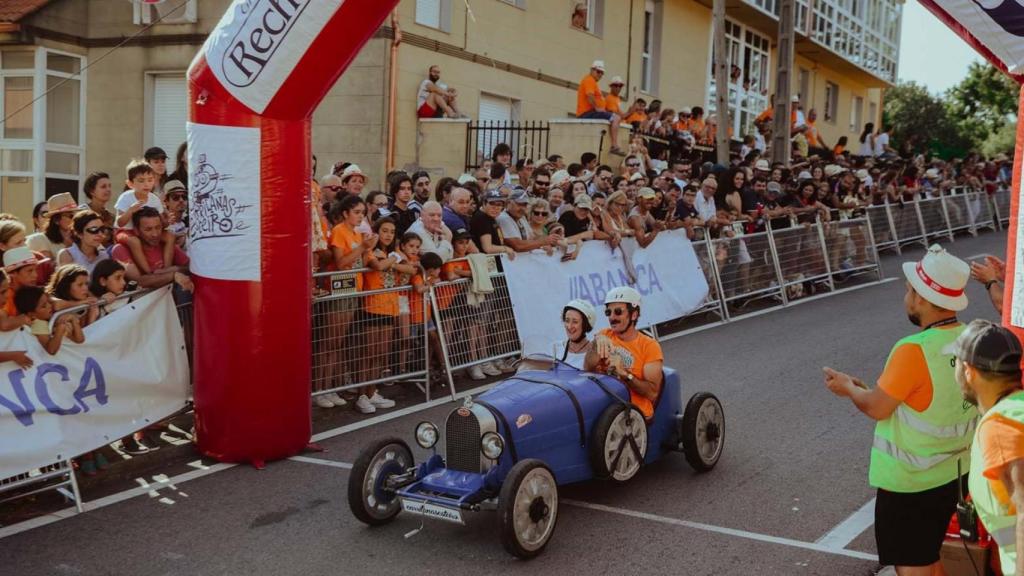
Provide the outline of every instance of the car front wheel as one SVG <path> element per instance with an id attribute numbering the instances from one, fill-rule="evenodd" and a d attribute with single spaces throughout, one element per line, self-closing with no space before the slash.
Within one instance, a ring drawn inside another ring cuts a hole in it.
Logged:
<path id="1" fill-rule="evenodd" d="M 702 392 L 692 396 L 685 409 L 682 424 L 682 433 L 684 454 L 691 467 L 698 472 L 706 472 L 714 468 L 721 456 L 724 443 L 725 421 L 722 405 L 713 394 Z"/>
<path id="2" fill-rule="evenodd" d="M 521 559 L 533 558 L 541 553 L 547 544 L 554 532 L 558 514 L 558 487 L 552 472 L 544 463 L 536 459 L 525 459 L 515 464 L 504 481 L 499 495 L 498 514 L 502 544 L 509 553 Z"/>
<path id="3" fill-rule="evenodd" d="M 401 502 L 394 491 L 385 486 L 385 482 L 389 477 L 402 474 L 415 465 L 409 446 L 399 438 L 383 438 L 367 446 L 360 454 L 353 465 L 348 484 L 348 501 L 350 509 L 357 519 L 369 525 L 380 525 L 390 522 L 401 510 Z"/>

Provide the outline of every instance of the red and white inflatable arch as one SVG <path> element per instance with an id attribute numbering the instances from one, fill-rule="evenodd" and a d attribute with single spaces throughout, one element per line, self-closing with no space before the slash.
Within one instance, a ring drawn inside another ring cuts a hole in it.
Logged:
<path id="1" fill-rule="evenodd" d="M 314 109 L 396 4 L 397 0 L 234 0 L 190 67 L 188 150 L 190 171 L 190 254 L 196 287 L 194 367 L 196 426 L 200 451 L 219 460 L 255 463 L 291 456 L 305 447 L 310 438 L 311 318 L 310 231 L 311 116 Z"/>

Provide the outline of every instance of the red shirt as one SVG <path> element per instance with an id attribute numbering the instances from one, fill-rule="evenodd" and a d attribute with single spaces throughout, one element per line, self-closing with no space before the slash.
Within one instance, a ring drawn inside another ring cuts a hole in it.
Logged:
<path id="1" fill-rule="evenodd" d="M 147 262 L 151 270 L 155 271 L 164 267 L 163 258 L 163 250 L 162 245 L 152 246 L 142 241 L 143 251 L 146 257 Z M 116 260 L 123 263 L 132 263 L 133 261 L 129 249 L 124 245 L 118 244 L 111 250 L 111 257 Z M 172 265 L 177 266 L 186 266 L 189 262 L 188 255 L 175 245 Z"/>

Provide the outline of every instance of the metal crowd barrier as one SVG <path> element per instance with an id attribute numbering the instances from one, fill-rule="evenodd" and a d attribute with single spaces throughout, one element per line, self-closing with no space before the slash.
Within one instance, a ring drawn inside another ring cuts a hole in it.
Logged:
<path id="1" fill-rule="evenodd" d="M 925 247 L 936 241 L 954 241 L 957 233 L 965 233 L 975 236 L 980 228 L 997 229 L 1003 219 L 1000 202 L 1009 203 L 1009 191 L 1001 198 L 998 192 L 992 199 L 985 192 L 956 187 L 947 194 L 934 198 L 912 200 L 867 207 L 865 212 L 876 242 L 876 250 L 893 250 L 900 254 L 905 245 L 920 244 Z"/>
<path id="2" fill-rule="evenodd" d="M 0 479 L 0 496 L 9 492 L 8 496 L 0 497 L 0 504 L 23 498 L 54 489 L 68 500 L 74 502 L 77 512 L 82 513 L 82 500 L 71 460 L 67 459 L 11 477 Z"/>
<path id="3" fill-rule="evenodd" d="M 998 225 L 1002 227 L 1008 225 L 1011 212 L 1011 190 L 1008 188 L 999 188 L 992 197 L 992 208 L 994 212 L 995 219 Z"/>

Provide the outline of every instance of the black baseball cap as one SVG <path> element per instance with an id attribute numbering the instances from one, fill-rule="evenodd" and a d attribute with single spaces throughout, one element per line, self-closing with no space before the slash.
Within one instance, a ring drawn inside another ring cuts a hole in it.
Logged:
<path id="1" fill-rule="evenodd" d="M 472 237 L 471 233 L 467 229 L 463 228 L 458 228 L 453 234 L 452 240 L 456 241 L 464 239 L 471 239 Z"/>
<path id="2" fill-rule="evenodd" d="M 1021 371 L 1022 348 L 1020 341 L 1014 333 L 1003 327 L 986 320 L 973 320 L 952 345 L 952 352 L 963 362 L 983 371 L 1007 374 L 1017 373 Z"/>
<path id="3" fill-rule="evenodd" d="M 154 146 L 146 150 L 143 157 L 147 160 L 158 159 L 167 159 L 167 154 L 162 148 Z"/>

